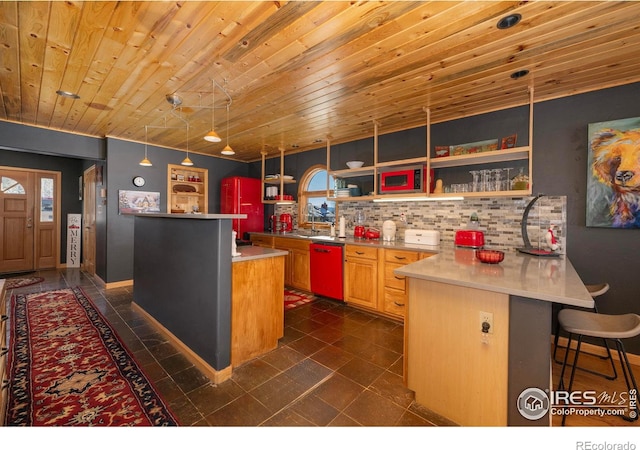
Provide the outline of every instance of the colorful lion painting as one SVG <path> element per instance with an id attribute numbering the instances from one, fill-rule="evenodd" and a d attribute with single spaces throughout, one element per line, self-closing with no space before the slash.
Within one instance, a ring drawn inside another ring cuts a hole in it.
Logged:
<path id="1" fill-rule="evenodd" d="M 640 118 L 635 118 L 616 121 L 589 124 L 589 134 L 590 144 L 588 164 L 587 191 L 587 226 L 623 228 L 640 228 Z"/>

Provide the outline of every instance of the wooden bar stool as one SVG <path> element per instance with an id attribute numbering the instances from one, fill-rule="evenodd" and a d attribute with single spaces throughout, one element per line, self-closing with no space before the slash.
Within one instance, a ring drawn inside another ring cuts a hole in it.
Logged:
<path id="1" fill-rule="evenodd" d="M 617 377 L 617 371 L 613 361 L 609 344 L 607 340 L 603 339 L 604 346 L 606 350 L 607 354 L 603 356 L 601 355 L 597 355 L 602 359 L 608 359 L 610 362 L 612 370 L 612 374 L 608 374 L 584 368 L 577 367 L 578 369 L 586 371 L 610 380 L 615 380 Z M 598 313 L 597 303 L 595 302 L 596 298 L 602 295 L 608 291 L 610 287 L 608 283 L 602 283 L 600 284 L 589 284 L 585 286 L 594 300 L 594 306 L 592 310 L 596 313 Z M 554 347 L 553 358 L 556 363 L 561 364 L 563 363 L 556 358 L 557 348 L 567 348 L 558 344 L 560 332 L 560 324 L 558 320 L 556 324 L 554 335 Z M 561 310 L 564 309 L 564 305 L 561 305 Z"/>
<path id="2" fill-rule="evenodd" d="M 567 391 L 571 392 L 579 357 L 583 336 L 599 338 L 615 342 L 628 392 L 634 389 L 638 393 L 638 387 L 629 362 L 622 340 L 640 335 L 640 315 L 634 314 L 611 315 L 566 308 L 561 310 L 558 314 L 558 320 L 561 326 L 569 335 L 567 346 L 567 350 L 565 354 L 559 381 L 558 390 L 564 390 L 564 375 L 567 364 L 569 351 L 573 335 L 577 335 L 577 344 Z M 634 421 L 638 419 L 637 405 L 628 416 L 620 416 L 627 421 Z M 565 425 L 566 415 L 563 414 L 562 425 Z"/>

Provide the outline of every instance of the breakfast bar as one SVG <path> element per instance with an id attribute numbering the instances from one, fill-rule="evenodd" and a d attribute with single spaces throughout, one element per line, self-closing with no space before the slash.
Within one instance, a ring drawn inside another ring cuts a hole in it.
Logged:
<path id="1" fill-rule="evenodd" d="M 522 393 L 533 388 L 543 392 L 551 389 L 550 341 L 553 303 L 591 308 L 594 301 L 567 257 L 537 257 L 508 251 L 500 264 L 486 264 L 479 261 L 473 249 L 443 248 L 437 255 L 396 269 L 395 273 L 409 278 L 409 297 L 405 321 L 405 383 L 415 394 L 419 404 L 463 426 L 551 426 L 550 412 L 541 415 L 529 410 Z"/>
<path id="2" fill-rule="evenodd" d="M 134 307 L 148 319 L 200 369 L 216 384 L 229 378 L 234 368 L 277 347 L 278 340 L 283 336 L 284 304 L 284 263 L 285 251 L 255 247 L 241 247 L 234 252 L 231 219 L 244 218 L 245 214 L 140 214 L 135 216 L 134 245 Z"/>

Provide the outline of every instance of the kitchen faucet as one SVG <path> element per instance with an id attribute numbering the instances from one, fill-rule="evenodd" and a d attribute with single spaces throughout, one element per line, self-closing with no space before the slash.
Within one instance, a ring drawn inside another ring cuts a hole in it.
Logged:
<path id="1" fill-rule="evenodd" d="M 307 206 L 307 211 L 310 216 L 311 214 L 311 232 L 314 233 L 318 230 L 315 229 L 315 218 L 314 207 L 312 203 L 310 201 Z"/>

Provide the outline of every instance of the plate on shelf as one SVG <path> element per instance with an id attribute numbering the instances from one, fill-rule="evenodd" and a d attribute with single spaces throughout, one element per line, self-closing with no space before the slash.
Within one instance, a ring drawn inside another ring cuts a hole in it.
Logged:
<path id="1" fill-rule="evenodd" d="M 265 180 L 276 179 L 280 178 L 279 177 L 279 175 L 266 175 L 265 178 Z"/>
<path id="2" fill-rule="evenodd" d="M 283 175 L 283 179 L 286 180 L 293 180 L 293 176 L 289 175 Z"/>

